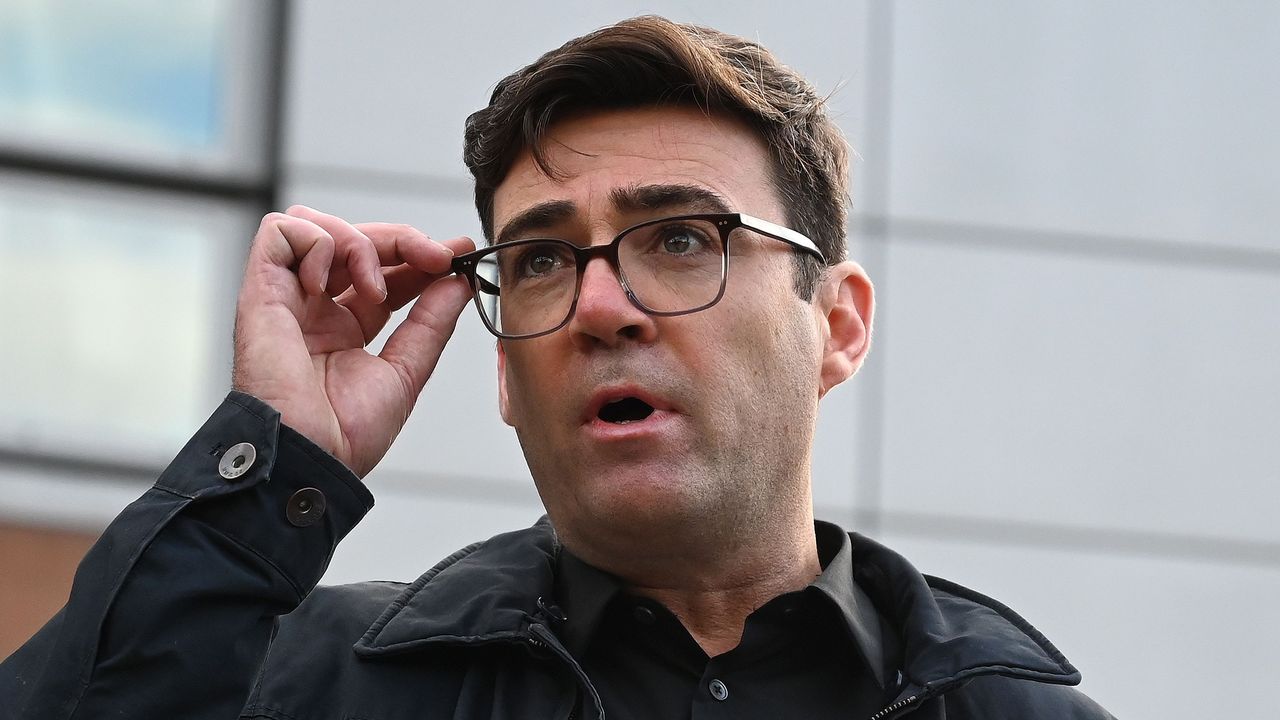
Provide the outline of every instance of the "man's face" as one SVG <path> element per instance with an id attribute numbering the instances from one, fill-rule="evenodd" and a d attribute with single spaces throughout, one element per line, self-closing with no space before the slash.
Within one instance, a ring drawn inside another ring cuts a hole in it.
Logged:
<path id="1" fill-rule="evenodd" d="M 498 357 L 501 412 L 505 421 L 515 428 L 542 499 L 562 538 L 575 550 L 632 535 L 739 532 L 778 513 L 808 507 L 810 444 L 822 379 L 825 321 L 817 306 L 801 299 L 793 288 L 792 252 L 782 243 L 738 229 L 732 239 L 728 283 L 723 299 L 709 310 L 678 317 L 651 317 L 631 304 L 607 262 L 594 259 L 586 269 L 574 318 L 562 329 L 541 338 L 500 341 Z M 605 244 L 632 224 L 678 214 L 735 210 L 785 225 L 785 213 L 771 187 L 768 153 L 760 138 L 737 120 L 689 108 L 664 107 L 599 112 L 564 120 L 552 127 L 546 150 L 562 178 L 545 176 L 527 151 L 518 158 L 496 193 L 494 218 L 499 240 L 556 236 L 581 245 Z M 645 418 L 619 423 L 600 417 L 602 406 L 626 398 L 637 398 L 654 409 Z"/>

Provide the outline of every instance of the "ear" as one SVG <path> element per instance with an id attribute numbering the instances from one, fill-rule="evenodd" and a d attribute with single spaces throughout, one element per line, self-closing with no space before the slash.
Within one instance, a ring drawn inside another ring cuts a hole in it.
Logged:
<path id="1" fill-rule="evenodd" d="M 506 378 L 506 357 L 503 342 L 499 339 L 496 344 L 497 356 L 497 379 L 499 410 L 503 421 L 510 426 L 514 427 L 511 417 Z"/>
<path id="2" fill-rule="evenodd" d="M 846 261 L 832 267 L 816 293 L 814 305 L 825 341 L 821 363 L 819 397 L 823 396 L 831 389 L 853 375 L 860 367 L 869 350 L 874 312 L 874 288 L 863 267 L 852 261 Z"/>

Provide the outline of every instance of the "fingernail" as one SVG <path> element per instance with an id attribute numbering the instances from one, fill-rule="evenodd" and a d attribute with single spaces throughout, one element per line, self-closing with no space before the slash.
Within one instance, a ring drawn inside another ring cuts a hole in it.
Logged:
<path id="1" fill-rule="evenodd" d="M 385 301 L 388 295 L 388 290 L 384 279 L 380 273 L 377 277 L 377 286 L 382 296 L 380 301 Z"/>

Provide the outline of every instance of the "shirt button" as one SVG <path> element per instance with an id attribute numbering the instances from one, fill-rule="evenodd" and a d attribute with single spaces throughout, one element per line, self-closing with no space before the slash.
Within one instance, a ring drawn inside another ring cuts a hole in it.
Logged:
<path id="1" fill-rule="evenodd" d="M 723 701 L 727 699 L 729 694 L 727 686 L 720 679 L 713 679 L 709 684 L 709 690 L 712 697 L 718 701 Z"/>
<path id="2" fill-rule="evenodd" d="M 289 522 L 296 527 L 306 527 L 314 524 L 320 520 L 324 514 L 326 507 L 326 499 L 323 493 L 315 488 L 308 487 L 295 492 L 287 502 L 286 515 Z"/>
<path id="3" fill-rule="evenodd" d="M 252 444 L 243 441 L 233 446 L 222 455 L 218 467 L 220 475 L 227 480 L 236 480 L 251 468 L 256 459 L 256 450 Z"/>
<path id="4" fill-rule="evenodd" d="M 633 608 L 632 614 L 637 623 L 647 626 L 651 626 L 655 623 L 656 619 L 655 615 L 651 609 L 642 605 L 638 605 Z"/>

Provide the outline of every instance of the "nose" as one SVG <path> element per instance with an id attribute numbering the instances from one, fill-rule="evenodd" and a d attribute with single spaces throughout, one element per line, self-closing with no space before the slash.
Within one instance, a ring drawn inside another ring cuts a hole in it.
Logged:
<path id="1" fill-rule="evenodd" d="M 654 318 L 632 303 L 614 270 L 605 258 L 595 258 L 589 262 L 584 270 L 575 311 L 567 329 L 572 335 L 575 342 L 587 345 L 602 345 L 613 346 L 625 341 L 650 342 L 656 337 L 656 325 Z"/>

